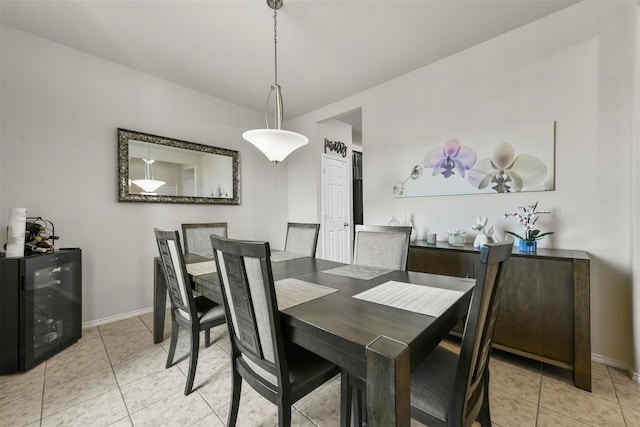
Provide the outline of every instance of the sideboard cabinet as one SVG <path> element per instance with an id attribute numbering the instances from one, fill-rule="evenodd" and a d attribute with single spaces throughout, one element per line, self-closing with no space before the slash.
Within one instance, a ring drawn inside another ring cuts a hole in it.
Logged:
<path id="1" fill-rule="evenodd" d="M 582 251 L 547 249 L 540 249 L 534 254 L 522 254 L 515 246 L 512 256 L 508 261 L 500 309 L 495 328 L 493 346 L 499 349 L 563 368 L 573 370 L 575 386 L 591 392 L 590 304 L 590 262 L 587 254 Z M 479 261 L 479 251 L 471 245 L 452 247 L 445 242 L 429 245 L 422 241 L 417 241 L 410 246 L 408 270 L 473 278 Z"/>

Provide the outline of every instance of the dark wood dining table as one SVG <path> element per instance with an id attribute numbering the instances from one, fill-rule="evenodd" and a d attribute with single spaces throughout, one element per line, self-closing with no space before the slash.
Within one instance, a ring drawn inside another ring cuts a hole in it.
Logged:
<path id="1" fill-rule="evenodd" d="M 410 374 L 419 364 L 466 314 L 475 280 L 407 271 L 391 271 L 368 280 L 327 273 L 326 271 L 346 264 L 309 257 L 272 262 L 274 281 L 293 278 L 306 282 L 336 289 L 333 293 L 281 310 L 281 320 L 287 338 L 297 344 L 330 360 L 347 372 L 364 380 L 367 388 L 367 420 L 369 426 L 409 426 L 411 422 L 410 409 Z M 437 317 L 358 299 L 353 296 L 390 281 L 409 283 L 439 289 L 460 291 L 460 296 Z M 154 342 L 162 342 L 166 299 L 166 286 L 159 260 L 155 259 L 154 268 L 155 295 L 154 302 Z M 194 287 L 197 292 L 217 302 L 223 303 L 217 272 L 192 276 Z M 186 255 L 186 263 L 203 261 L 202 257 Z M 341 419 L 342 425 L 347 425 L 347 420 Z"/>

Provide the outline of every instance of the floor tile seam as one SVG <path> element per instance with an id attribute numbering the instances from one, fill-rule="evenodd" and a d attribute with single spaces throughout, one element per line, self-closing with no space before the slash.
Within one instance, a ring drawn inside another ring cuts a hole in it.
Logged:
<path id="1" fill-rule="evenodd" d="M 146 324 L 140 315 L 138 316 L 136 316 L 143 324 L 148 331 L 152 334 L 153 334 L 153 330 Z M 165 314 L 166 316 L 166 313 Z"/>
<path id="2" fill-rule="evenodd" d="M 107 367 L 104 367 L 86 372 L 81 375 L 73 376 L 70 378 L 68 374 L 63 375 L 61 378 L 53 382 L 51 385 L 52 386 L 66 382 L 70 380 L 77 380 L 94 374 L 100 371 L 109 369 Z M 43 386 L 43 390 L 45 388 L 44 384 Z"/>
<path id="3" fill-rule="evenodd" d="M 27 397 L 35 395 L 39 393 L 42 394 L 44 393 L 44 386 L 42 386 L 36 391 L 34 391 L 25 395 L 25 394 L 18 393 L 13 396 L 10 400 L 4 402 L 0 402 L 0 407 L 2 406 L 11 404 L 24 399 Z"/>
<path id="4" fill-rule="evenodd" d="M 89 397 L 78 402 L 77 401 L 67 406 L 63 405 L 63 408 L 60 409 L 45 416 L 45 390 L 47 390 L 47 365 L 45 360 L 44 365 L 43 379 L 42 390 L 42 399 L 40 415 L 40 424 L 42 424 L 42 420 L 55 414 L 70 408 L 84 402 L 88 400 L 93 397 Z M 53 387 L 61 383 L 59 382 L 55 382 L 51 385 Z M 82 378 L 83 377 L 77 377 L 73 379 Z M 111 391 L 110 389 L 106 392 Z"/>
<path id="5" fill-rule="evenodd" d="M 230 404 L 228 403 L 219 408 L 213 410 L 215 414 L 221 421 L 224 426 L 227 426 L 228 414 L 227 412 L 227 417 L 225 417 L 223 418 L 222 412 L 221 412 L 223 408 L 230 406 Z"/>
<path id="6" fill-rule="evenodd" d="M 591 421 L 580 420 L 569 414 L 557 409 L 552 408 L 549 406 L 541 403 L 541 407 L 545 409 L 561 415 L 587 425 L 595 427 L 599 426 L 596 424 L 591 424 Z M 625 421 L 623 412 L 620 404 L 616 404 L 616 408 L 618 411 L 620 416 L 625 424 L 626 426 L 626 421 Z M 608 402 L 612 402 L 610 399 Z"/>
<path id="7" fill-rule="evenodd" d="M 598 427 L 598 425 L 597 425 L 577 419 L 567 414 L 548 407 L 544 405 L 540 405 L 540 407 L 555 414 L 568 418 L 581 424 L 583 424 L 592 427 Z M 539 420 L 539 418 L 536 419 Z M 536 424 L 537 426 L 537 421 Z"/>
<path id="8" fill-rule="evenodd" d="M 538 385 L 538 396 L 536 406 L 536 418 L 535 425 L 537 426 L 540 419 L 540 411 L 542 399 L 542 384 L 543 382 L 542 377 L 544 369 L 542 365 L 540 368 L 540 375 Z"/>
<path id="9" fill-rule="evenodd" d="M 66 363 L 71 363 L 75 361 L 73 360 L 68 360 L 66 359 L 64 354 L 60 355 L 63 356 L 58 359 L 50 360 L 46 360 L 45 363 L 48 364 L 52 365 L 51 368 L 55 367 L 58 365 L 63 365 Z M 83 352 L 78 354 L 82 354 L 81 358 L 82 357 L 87 357 L 92 356 L 102 351 L 106 353 L 107 353 L 103 343 L 103 348 L 94 351 L 89 353 L 85 353 Z M 74 356 L 75 356 L 75 353 L 70 354 Z M 67 357 L 70 355 L 66 355 Z"/>
<path id="10" fill-rule="evenodd" d="M 144 352 L 150 350 L 148 349 L 156 348 L 156 345 L 148 347 L 144 347 L 135 351 L 133 351 L 122 356 L 115 357 L 115 355 L 110 356 L 107 350 L 107 356 L 112 366 L 120 365 L 126 363 L 131 362 L 126 360 L 126 359 L 135 354 Z M 167 350 L 160 346 L 161 349 L 167 354 L 168 354 Z M 117 360 L 112 360 L 115 358 Z"/>
<path id="11" fill-rule="evenodd" d="M 618 409 L 622 412 L 621 406 L 622 406 L 618 395 L 618 391 L 614 387 L 615 399 L 602 395 L 593 393 L 565 383 L 565 382 L 557 380 L 553 378 L 548 377 L 546 378 L 557 384 L 562 386 L 565 388 L 569 387 L 575 389 L 579 395 L 590 396 L 595 399 L 601 399 L 614 404 L 617 405 Z M 545 408 L 549 409 L 546 405 Z"/>
<path id="12" fill-rule="evenodd" d="M 63 407 L 62 408 L 44 416 L 44 395 L 43 398 L 43 408 L 41 412 L 41 421 L 46 418 L 48 418 L 54 415 L 82 404 L 88 402 L 88 401 L 118 389 L 117 384 L 113 384 L 109 389 L 97 394 L 88 396 L 84 395 L 80 400 L 73 401 L 73 403 Z"/>
<path id="13" fill-rule="evenodd" d="M 292 405 L 292 410 L 294 410 L 294 409 L 300 413 L 303 417 L 312 422 L 312 424 L 319 427 L 319 424 L 316 422 L 314 420 L 311 416 L 305 413 L 302 409 L 296 408 Z"/>
<path id="14" fill-rule="evenodd" d="M 222 424 L 226 426 L 226 422 L 221 419 L 220 417 L 209 405 L 210 409 L 212 409 L 212 414 L 208 414 L 194 422 L 189 425 L 190 426 L 196 425 L 197 424 L 208 417 L 213 414 Z M 206 403 L 206 399 L 202 398 L 204 399 Z"/>
<path id="15" fill-rule="evenodd" d="M 522 396 L 518 395 L 499 386 L 490 384 L 490 391 L 493 387 L 493 389 L 497 389 L 504 393 L 516 398 L 537 406 L 540 405 L 540 399 L 541 397 L 539 393 L 538 395 L 538 400 L 537 402 Z M 491 392 L 488 393 L 491 394 Z"/>

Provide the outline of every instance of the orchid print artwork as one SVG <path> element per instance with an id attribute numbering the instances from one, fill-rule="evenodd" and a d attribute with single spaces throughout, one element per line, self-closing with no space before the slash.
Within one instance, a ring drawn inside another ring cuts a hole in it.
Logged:
<path id="1" fill-rule="evenodd" d="M 554 173 L 555 122 L 550 122 L 478 139 L 472 143 L 461 138 L 453 138 L 428 150 L 423 160 L 415 164 L 407 178 L 394 184 L 393 191 L 395 197 L 414 197 L 438 195 L 488 193 L 506 193 L 526 191 L 546 191 L 554 189 Z"/>
<path id="2" fill-rule="evenodd" d="M 468 180 L 470 184 L 479 189 L 487 188 L 490 184 L 493 190 L 498 193 L 517 192 L 521 191 L 525 183 L 536 184 L 546 177 L 547 171 L 546 165 L 540 160 L 532 155 L 524 154 L 516 155 L 514 148 L 508 143 L 502 143 L 497 148 L 491 158 L 487 158 L 480 160 L 476 166 L 469 172 Z"/>

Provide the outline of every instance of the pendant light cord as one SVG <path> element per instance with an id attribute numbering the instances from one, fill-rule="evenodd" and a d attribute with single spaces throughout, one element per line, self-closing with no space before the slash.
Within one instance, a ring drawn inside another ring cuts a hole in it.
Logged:
<path id="1" fill-rule="evenodd" d="M 275 79 L 274 84 L 278 85 L 277 84 L 278 78 L 277 53 L 277 9 L 274 9 L 273 20 L 274 18 L 274 73 Z"/>

